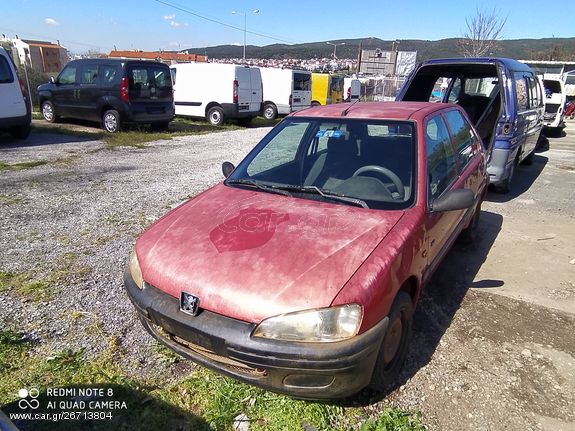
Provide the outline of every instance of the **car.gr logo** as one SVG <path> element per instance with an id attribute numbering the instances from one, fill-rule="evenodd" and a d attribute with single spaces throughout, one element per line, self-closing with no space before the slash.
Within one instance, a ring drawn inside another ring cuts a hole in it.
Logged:
<path id="1" fill-rule="evenodd" d="M 26 409 L 28 408 L 33 409 L 37 409 L 40 404 L 37 399 L 39 396 L 39 390 L 36 388 L 31 388 L 29 389 L 21 388 L 18 393 L 19 397 L 21 398 L 18 403 L 20 409 Z"/>

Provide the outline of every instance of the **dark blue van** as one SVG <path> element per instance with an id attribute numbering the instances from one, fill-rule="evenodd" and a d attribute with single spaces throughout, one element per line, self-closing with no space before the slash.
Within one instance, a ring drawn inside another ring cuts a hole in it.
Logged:
<path id="1" fill-rule="evenodd" d="M 408 77 L 395 100 L 408 101 L 431 101 L 457 103 L 465 109 L 469 118 L 479 133 L 489 153 L 488 171 L 491 183 L 497 191 L 509 192 L 516 166 L 520 163 L 528 164 L 532 163 L 535 148 L 543 125 L 544 101 L 542 88 L 534 72 L 526 65 L 513 59 L 501 58 L 451 58 L 447 59 L 432 59 L 419 63 Z"/>

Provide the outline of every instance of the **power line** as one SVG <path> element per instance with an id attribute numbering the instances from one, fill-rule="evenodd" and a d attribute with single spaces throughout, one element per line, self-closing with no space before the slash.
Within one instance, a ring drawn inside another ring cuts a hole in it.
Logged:
<path id="1" fill-rule="evenodd" d="M 230 28 L 244 32 L 244 28 L 240 27 L 227 23 L 205 16 L 199 13 L 171 3 L 161 0 L 154 0 L 156 2 L 167 6 L 185 13 L 187 13 L 210 22 Z M 247 33 L 258 36 L 281 42 L 288 43 L 301 43 L 301 41 L 291 40 L 248 30 L 246 30 Z"/>

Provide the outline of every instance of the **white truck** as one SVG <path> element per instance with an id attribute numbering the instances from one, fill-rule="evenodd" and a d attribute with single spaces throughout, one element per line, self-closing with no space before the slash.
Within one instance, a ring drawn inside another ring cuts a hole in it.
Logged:
<path id="1" fill-rule="evenodd" d="M 248 122 L 262 112 L 262 82 L 259 68 L 230 64 L 208 63 L 183 63 L 170 66 L 174 91 L 175 115 L 194 117 L 204 117 L 213 125 L 220 126 L 226 119 L 238 119 L 244 122 Z"/>
<path id="2" fill-rule="evenodd" d="M 311 72 L 300 70 L 272 68 L 264 68 L 260 68 L 263 85 L 263 116 L 268 120 L 273 120 L 279 115 L 285 115 L 311 106 Z"/>
<path id="3" fill-rule="evenodd" d="M 545 96 L 545 109 L 543 125 L 548 129 L 559 130 L 565 127 L 564 118 L 564 111 L 566 100 L 566 91 L 564 82 L 561 75 L 557 74 L 551 74 L 545 73 L 542 78 L 542 82 Z"/>

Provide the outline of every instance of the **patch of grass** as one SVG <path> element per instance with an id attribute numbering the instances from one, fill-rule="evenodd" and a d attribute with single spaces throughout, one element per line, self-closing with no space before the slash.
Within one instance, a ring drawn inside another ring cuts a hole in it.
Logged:
<path id="1" fill-rule="evenodd" d="M 25 338 L 24 334 L 16 332 L 12 330 L 0 330 L 0 375 L 20 366 L 21 362 L 30 346 L 30 343 Z"/>
<path id="2" fill-rule="evenodd" d="M 0 271 L 0 291 L 13 291 L 18 295 L 28 299 L 39 301 L 46 300 L 50 298 L 52 294 L 49 281 L 47 280 L 35 280 L 31 274 L 27 273 L 16 273 Z"/>
<path id="3" fill-rule="evenodd" d="M 421 424 L 421 415 L 417 413 L 412 413 L 394 409 L 387 408 L 375 419 L 370 419 L 361 426 L 360 431 L 425 431 L 425 427 Z"/>
<path id="4" fill-rule="evenodd" d="M 10 205 L 22 203 L 24 200 L 20 198 L 19 198 L 9 195 L 0 194 L 0 204 Z"/>
<path id="5" fill-rule="evenodd" d="M 22 162 L 10 164 L 11 163 L 0 162 L 0 171 L 5 171 L 20 170 L 29 169 L 47 164 L 49 162 L 42 160 L 32 161 Z"/>

